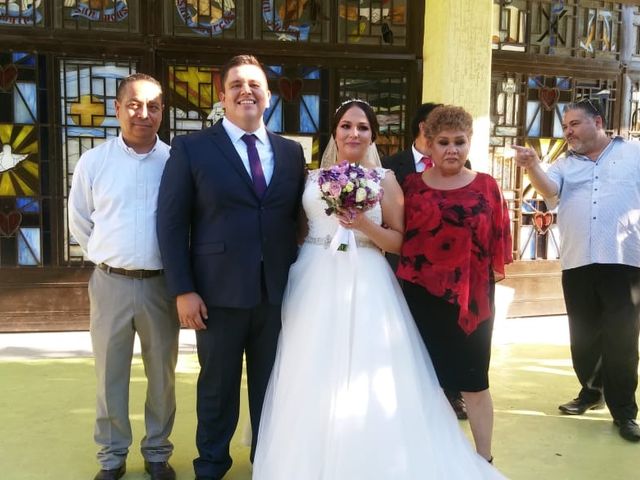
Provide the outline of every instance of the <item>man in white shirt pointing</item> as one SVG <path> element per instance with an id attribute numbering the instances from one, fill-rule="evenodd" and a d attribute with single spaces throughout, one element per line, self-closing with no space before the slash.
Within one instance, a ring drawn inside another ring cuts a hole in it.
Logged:
<path id="1" fill-rule="evenodd" d="M 565 107 L 562 129 L 570 149 L 544 172 L 533 148 L 515 147 L 517 164 L 526 168 L 533 186 L 544 198 L 550 211 L 559 203 L 558 221 L 562 242 L 561 249 L 562 283 L 569 321 L 572 360 L 581 388 L 577 398 L 558 407 L 563 414 L 579 415 L 606 402 L 621 436 L 628 441 L 640 442 L 640 428 L 635 421 L 638 409 L 635 399 L 638 377 L 638 341 L 640 326 L 640 143 L 616 137 L 611 139 L 605 132 L 601 110 L 592 100 L 583 100 Z"/>
<path id="2" fill-rule="evenodd" d="M 117 480 L 125 474 L 127 454 L 133 439 L 128 413 L 130 372 L 135 334 L 139 336 L 148 384 L 145 411 L 146 436 L 141 440 L 141 451 L 145 461 L 145 469 L 153 480 L 175 480 L 175 473 L 168 461 L 174 447 L 169 440 L 175 416 L 175 368 L 177 359 L 179 326 L 175 304 L 167 292 L 156 232 L 156 215 L 158 190 L 165 164 L 169 156 L 169 147 L 158 138 L 157 134 L 162 118 L 163 103 L 161 86 L 153 77 L 138 73 L 123 79 L 117 90 L 115 106 L 121 134 L 84 153 L 75 168 L 68 204 L 70 230 L 85 254 L 96 266 L 89 282 L 90 312 L 90 325 L 97 381 L 97 406 L 94 438 L 100 448 L 97 457 L 102 467 L 93 480 Z"/>

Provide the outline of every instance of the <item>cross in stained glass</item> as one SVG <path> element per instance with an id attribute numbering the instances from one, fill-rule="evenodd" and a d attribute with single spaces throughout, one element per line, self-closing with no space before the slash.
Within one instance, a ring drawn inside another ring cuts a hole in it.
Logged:
<path id="1" fill-rule="evenodd" d="M 99 99 L 95 98 L 90 95 L 84 95 L 80 97 L 79 102 L 70 103 L 70 111 L 71 117 L 76 124 L 83 127 L 100 126 L 104 122 L 105 110 L 105 103 Z"/>
<path id="2" fill-rule="evenodd" d="M 541 9 L 542 13 L 545 17 L 549 23 L 546 31 L 538 38 L 538 42 L 541 42 L 548 34 L 550 37 L 550 44 L 554 45 L 556 44 L 555 39 L 557 37 L 563 45 L 565 42 L 565 40 L 561 34 L 559 33 L 558 26 L 559 21 L 564 17 L 567 12 L 563 6 L 561 11 L 554 4 L 550 8 L 552 13 L 548 13 L 544 8 Z"/>

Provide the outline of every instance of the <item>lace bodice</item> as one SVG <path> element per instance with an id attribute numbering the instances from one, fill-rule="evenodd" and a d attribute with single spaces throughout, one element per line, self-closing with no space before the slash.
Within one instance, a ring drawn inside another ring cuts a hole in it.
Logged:
<path id="1" fill-rule="evenodd" d="M 304 191 L 302 201 L 304 210 L 307 217 L 309 230 L 308 237 L 316 239 L 322 239 L 333 236 L 338 226 L 338 219 L 333 215 L 327 215 L 325 211 L 327 207 L 326 202 L 322 200 L 318 180 L 319 169 L 309 172 Z M 382 210 L 379 202 L 364 214 L 378 225 L 382 224 Z M 367 240 L 366 236 L 357 230 L 353 230 L 357 240 Z M 377 168 L 381 178 L 383 178 L 386 170 L 382 168 Z"/>

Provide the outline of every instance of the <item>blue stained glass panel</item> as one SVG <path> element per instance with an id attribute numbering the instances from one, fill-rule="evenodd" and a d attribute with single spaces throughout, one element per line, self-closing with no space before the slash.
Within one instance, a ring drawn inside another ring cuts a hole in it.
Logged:
<path id="1" fill-rule="evenodd" d="M 38 200 L 32 197 L 16 197 L 16 205 L 19 210 L 26 213 L 38 213 L 40 210 L 40 208 Z"/>
<path id="2" fill-rule="evenodd" d="M 528 84 L 529 88 L 539 88 L 543 86 L 543 77 L 541 76 L 533 76 L 528 78 Z"/>
<path id="3" fill-rule="evenodd" d="M 571 81 L 569 77 L 557 77 L 556 80 L 556 87 L 562 90 L 571 90 Z"/>
<path id="4" fill-rule="evenodd" d="M 312 68 L 306 67 L 302 69 L 303 80 L 304 79 L 308 79 L 315 80 L 320 79 L 320 69 L 315 67 Z"/>
<path id="5" fill-rule="evenodd" d="M 40 234 L 40 228 L 22 228 L 19 230 L 18 241 L 18 265 L 39 265 L 41 261 Z"/>
<path id="6" fill-rule="evenodd" d="M 35 65 L 35 56 L 28 54 L 30 53 L 20 52 L 14 52 L 12 55 L 12 59 L 13 63 L 17 63 L 20 62 L 24 65 Z"/>
<path id="7" fill-rule="evenodd" d="M 319 95 L 303 95 L 301 104 L 300 105 L 300 132 L 307 133 L 315 133 L 318 131 L 320 99 Z"/>
<path id="8" fill-rule="evenodd" d="M 267 66 L 266 71 L 268 79 L 269 78 L 277 78 L 281 76 L 282 74 L 282 66 Z"/>
<path id="9" fill-rule="evenodd" d="M 520 258 L 523 260 L 531 260 L 535 259 L 536 255 L 536 234 L 532 225 L 522 225 L 520 228 L 519 246 L 520 254 Z"/>
<path id="10" fill-rule="evenodd" d="M 541 129 L 540 125 L 541 123 L 541 107 L 540 102 L 534 101 L 527 101 L 527 118 L 526 122 L 527 132 L 527 136 L 534 137 L 539 137 Z"/>
<path id="11" fill-rule="evenodd" d="M 107 138 L 108 134 L 105 130 L 100 128 L 80 127 L 67 127 L 66 134 L 70 137 L 88 137 L 103 138 Z M 114 134 L 110 136 L 116 136 L 115 132 Z"/>
<path id="12" fill-rule="evenodd" d="M 265 110 L 263 117 L 265 121 L 267 128 L 274 132 L 279 133 L 283 132 L 283 124 L 282 103 L 280 100 L 280 96 L 276 94 L 272 94 L 269 108 Z"/>
<path id="13" fill-rule="evenodd" d="M 28 82 L 18 82 L 15 86 L 15 91 L 13 96 L 14 104 L 14 118 L 16 123 L 23 124 L 35 124 L 37 117 L 37 93 L 35 83 Z"/>
<path id="14" fill-rule="evenodd" d="M 561 103 L 559 102 L 556 106 L 555 113 L 553 121 L 553 138 L 563 138 L 562 123 L 562 114 L 564 107 L 568 104 L 565 102 Z"/>
<path id="15" fill-rule="evenodd" d="M 105 96 L 104 87 L 105 84 L 101 78 L 93 77 L 91 82 L 92 88 L 92 94 L 100 98 Z"/>

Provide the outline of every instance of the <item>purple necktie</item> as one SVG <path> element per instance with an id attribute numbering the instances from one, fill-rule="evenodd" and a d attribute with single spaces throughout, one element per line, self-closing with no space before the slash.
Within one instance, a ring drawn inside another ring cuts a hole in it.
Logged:
<path id="1" fill-rule="evenodd" d="M 267 187 L 267 186 L 259 155 L 256 146 L 257 137 L 253 134 L 245 134 L 241 137 L 247 146 L 247 150 L 251 174 L 253 181 L 255 191 L 261 199 Z"/>

